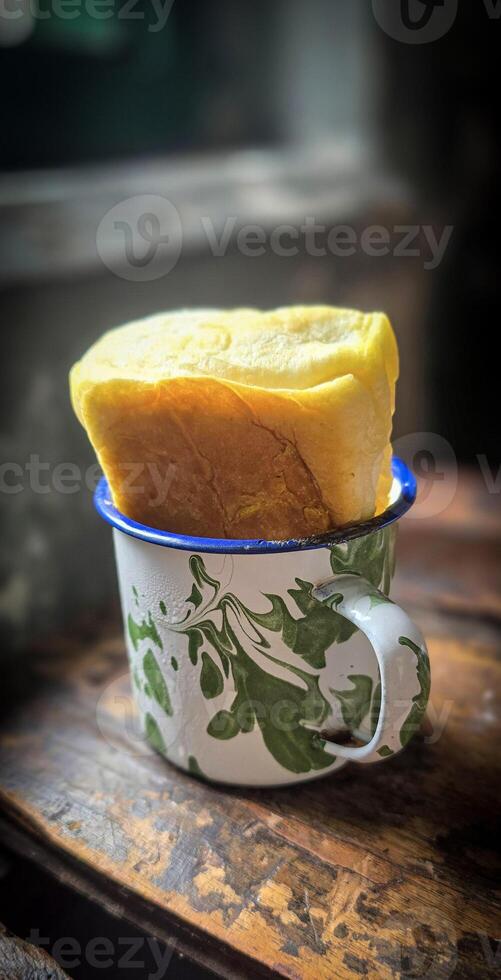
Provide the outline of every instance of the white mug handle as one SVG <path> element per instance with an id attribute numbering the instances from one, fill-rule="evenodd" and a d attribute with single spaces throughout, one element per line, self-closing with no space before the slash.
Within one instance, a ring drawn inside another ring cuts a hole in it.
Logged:
<path id="1" fill-rule="evenodd" d="M 371 643 L 378 661 L 381 688 L 379 718 L 372 739 L 361 747 L 353 747 L 329 741 L 325 743 L 324 750 L 335 756 L 363 763 L 377 762 L 400 751 L 419 728 L 427 705 L 430 688 L 430 665 L 426 646 L 421 632 L 405 612 L 361 576 L 353 573 L 334 577 L 313 590 L 313 597 L 331 607 L 361 630 Z"/>

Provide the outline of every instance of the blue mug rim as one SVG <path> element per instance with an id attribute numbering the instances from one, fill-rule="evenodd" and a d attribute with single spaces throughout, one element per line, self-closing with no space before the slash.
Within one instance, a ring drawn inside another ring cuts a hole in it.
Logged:
<path id="1" fill-rule="evenodd" d="M 388 526 L 401 518 L 410 508 L 415 501 L 417 487 L 415 477 L 404 461 L 394 456 L 392 460 L 392 474 L 398 485 L 398 496 L 383 513 L 366 521 L 350 525 L 310 537 L 285 540 L 241 539 L 223 539 L 183 535 L 150 527 L 139 523 L 121 513 L 113 503 L 107 480 L 103 475 L 97 486 L 94 495 L 94 505 L 101 517 L 116 529 L 130 536 L 148 543 L 172 549 L 202 553 L 237 554 L 271 554 L 311 550 L 328 547 L 370 534 Z"/>

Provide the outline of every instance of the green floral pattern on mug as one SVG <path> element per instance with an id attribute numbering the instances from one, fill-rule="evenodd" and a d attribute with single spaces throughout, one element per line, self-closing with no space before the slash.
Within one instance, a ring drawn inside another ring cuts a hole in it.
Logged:
<path id="1" fill-rule="evenodd" d="M 346 690 L 331 690 L 340 703 L 342 717 L 347 729 L 351 733 L 356 733 L 370 712 L 370 731 L 372 737 L 376 731 L 381 701 L 381 687 L 379 683 L 373 688 L 372 677 L 365 675 L 348 675 L 347 679 L 353 686 Z M 417 659 L 417 673 L 420 689 L 413 699 L 413 706 L 400 731 L 400 743 L 404 748 L 413 736 L 418 731 L 427 706 L 430 692 L 431 678 L 429 659 L 426 651 L 407 637 L 401 636 L 398 641 L 401 645 L 409 647 L 415 654 Z M 378 754 L 382 757 L 393 755 L 393 750 L 383 745 Z"/>
<path id="2" fill-rule="evenodd" d="M 269 653 L 270 643 L 266 636 L 267 631 L 280 632 L 291 649 L 298 644 L 298 625 L 279 596 L 268 596 L 271 607 L 267 613 L 253 613 L 233 592 L 222 592 L 220 583 L 209 575 L 202 557 L 193 554 L 188 562 L 195 582 L 186 602 L 192 606 L 181 624 L 169 624 L 171 629 L 186 636 L 188 641 L 188 654 L 192 664 L 201 666 L 199 680 L 202 693 L 208 701 L 223 693 L 225 681 L 231 678 L 235 694 L 230 709 L 217 711 L 208 723 L 207 732 L 214 739 L 227 740 L 259 728 L 266 746 L 277 762 L 293 773 L 302 773 L 329 767 L 333 762 L 332 756 L 324 751 L 324 743 L 316 733 L 303 728 L 303 723 L 320 725 L 330 712 L 329 704 L 320 691 L 317 675 L 277 659 Z M 305 603 L 322 607 L 308 596 L 309 583 L 299 583 L 299 590 L 291 590 L 305 597 Z M 331 642 L 330 633 L 324 628 L 321 633 L 322 655 Z M 290 674 L 287 680 L 267 670 L 273 663 Z M 259 661 L 249 654 L 247 647 L 259 656 Z M 333 614 L 327 609 L 327 619 Z M 304 648 L 300 639 L 299 648 Z"/>
<path id="3" fill-rule="evenodd" d="M 147 697 L 155 700 L 168 717 L 173 714 L 169 692 L 160 666 L 152 649 L 148 648 L 142 660 L 142 665 L 144 678 L 143 680 L 136 665 L 131 675 L 136 689 Z M 164 647 L 156 626 L 153 620 L 151 612 L 148 612 L 147 617 L 137 623 L 129 612 L 127 620 L 128 633 L 136 653 L 142 640 L 150 640 L 160 651 Z M 158 730 L 158 735 L 153 731 L 153 727 L 156 723 L 151 715 L 147 715 L 146 733 L 150 742 L 158 743 L 162 733 Z M 137 589 L 133 588 L 135 604 L 139 605 Z"/>
<path id="4" fill-rule="evenodd" d="M 355 732 L 359 728 L 369 712 L 371 708 L 373 687 L 373 681 L 371 677 L 366 675 L 348 675 L 347 679 L 353 686 L 347 690 L 331 690 L 338 700 L 340 704 L 342 716 L 347 729 L 351 732 Z"/>
<path id="5" fill-rule="evenodd" d="M 167 755 L 166 745 L 159 727 L 155 719 L 148 711 L 145 716 L 145 730 L 146 738 L 154 749 L 164 755 Z"/>
<path id="6" fill-rule="evenodd" d="M 283 768 L 298 775 L 328 768 L 336 761 L 318 733 L 305 726 L 321 728 L 332 711 L 319 686 L 320 671 L 326 666 L 326 653 L 332 646 L 346 642 L 358 629 L 335 608 L 344 599 L 341 594 L 333 595 L 328 604 L 313 597 L 314 584 L 299 578 L 287 592 L 295 611 L 281 594 L 262 593 L 269 606 L 263 613 L 252 610 L 233 592 L 222 589 L 221 583 L 209 574 L 201 555 L 191 555 L 189 565 L 193 579 L 183 619 L 177 623 L 164 622 L 168 629 L 187 638 L 186 653 L 192 665 L 199 668 L 199 688 L 208 703 L 221 695 L 229 681 L 235 694 L 229 707 L 215 712 L 205 728 L 210 737 L 224 742 L 258 729 L 268 751 Z M 361 575 L 374 589 L 368 593 L 370 607 L 391 602 L 387 595 L 394 570 L 395 527 L 390 527 L 330 549 L 330 562 L 333 574 Z M 152 646 L 162 655 L 163 645 L 151 610 L 136 622 L 139 604 L 137 590 L 133 590 L 137 612 L 128 615 L 128 631 L 135 652 L 144 640 L 151 642 L 141 662 L 142 677 L 136 664 L 133 672 L 136 686 L 159 706 L 167 716 L 172 716 L 172 705 L 164 675 Z M 368 675 L 348 674 L 350 688 L 330 691 L 339 702 L 344 723 L 349 731 L 356 731 L 366 719 L 373 734 L 377 726 L 382 689 Z M 413 700 L 413 708 L 401 732 L 401 744 L 412 735 L 426 705 L 429 689 L 429 670 L 423 657 L 411 647 L 417 656 L 420 692 Z M 284 645 L 304 662 L 304 668 L 271 655 L 272 634 L 279 634 Z M 146 733 L 152 745 L 165 753 L 165 742 L 151 713 L 146 714 Z M 163 600 L 158 604 L 162 619 L 166 621 L 167 607 Z M 392 755 L 393 749 L 382 746 L 380 756 Z M 183 668 L 171 659 L 173 672 Z M 413 642 L 402 637 L 399 642 L 409 645 Z"/>
<path id="7" fill-rule="evenodd" d="M 421 690 L 413 698 L 413 706 L 400 732 L 400 741 L 402 746 L 406 745 L 418 730 L 426 710 L 430 692 L 431 682 L 431 675 L 429 658 L 427 652 L 407 637 L 401 635 L 398 642 L 403 646 L 407 646 L 416 655 L 417 663 L 417 675 Z"/>

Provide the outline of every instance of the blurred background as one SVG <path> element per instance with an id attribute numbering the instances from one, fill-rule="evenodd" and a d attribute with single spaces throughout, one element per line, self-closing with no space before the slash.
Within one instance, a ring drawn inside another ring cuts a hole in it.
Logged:
<path id="1" fill-rule="evenodd" d="M 426 3 L 415 0 L 252 0 L 133 0 L 2 0 L 0 7 L 0 79 L 3 90 L 0 200 L 1 404 L 1 509 L 0 614 L 5 652 L 83 612 L 97 615 L 116 593 L 111 541 L 92 510 L 91 490 L 97 479 L 93 453 L 69 405 L 67 373 L 71 365 L 107 327 L 159 310 L 177 307 L 327 303 L 388 311 L 395 326 L 403 359 L 395 429 L 396 443 L 416 466 L 440 468 L 443 459 L 478 468 L 495 484 L 500 452 L 495 405 L 494 350 L 499 272 L 497 241 L 498 160 L 496 150 L 494 54 L 500 38 L 496 3 Z"/>

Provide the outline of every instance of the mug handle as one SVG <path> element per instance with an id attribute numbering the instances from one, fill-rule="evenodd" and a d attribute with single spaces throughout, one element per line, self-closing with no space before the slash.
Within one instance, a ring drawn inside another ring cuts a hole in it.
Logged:
<path id="1" fill-rule="evenodd" d="M 315 588 L 312 593 L 314 598 L 324 603 L 348 620 L 364 633 L 373 647 L 378 662 L 380 678 L 380 708 L 378 721 L 372 738 L 362 747 L 352 747 L 327 741 L 323 750 L 335 756 L 363 763 L 371 763 L 381 761 L 403 749 L 418 729 L 425 713 L 430 691 L 430 666 L 426 645 L 420 630 L 403 610 L 358 574 L 345 574 L 333 578 Z"/>

